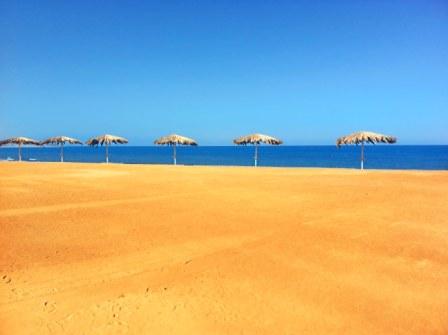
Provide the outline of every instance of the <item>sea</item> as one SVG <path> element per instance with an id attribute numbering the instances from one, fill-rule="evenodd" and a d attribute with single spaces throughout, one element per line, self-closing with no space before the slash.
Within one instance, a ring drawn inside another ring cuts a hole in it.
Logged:
<path id="1" fill-rule="evenodd" d="M 334 146 L 259 146 L 258 166 L 283 167 L 315 167 L 338 168 L 360 168 L 360 146 L 346 146 L 339 148 Z M 448 170 L 448 145 L 366 145 L 364 169 L 407 169 L 430 170 Z M 249 166 L 254 165 L 254 146 L 202 146 L 192 147 L 177 147 L 177 165 Z M 111 163 L 140 164 L 172 164 L 172 148 L 159 146 L 136 146 L 114 145 L 109 148 L 109 159 Z M 64 161 L 69 162 L 77 162 L 96 163 L 105 161 L 105 147 L 64 146 Z M 27 161 L 54 162 L 59 161 L 59 147 L 22 147 L 22 160 Z M 0 160 L 6 160 L 13 161 L 18 159 L 18 147 L 0 147 Z"/>

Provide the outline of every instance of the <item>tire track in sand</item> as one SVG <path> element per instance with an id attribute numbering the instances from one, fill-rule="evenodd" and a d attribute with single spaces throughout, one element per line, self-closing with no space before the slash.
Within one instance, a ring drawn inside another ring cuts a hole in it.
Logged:
<path id="1" fill-rule="evenodd" d="M 71 264 L 61 269 L 59 264 L 60 279 L 54 280 L 54 267 L 49 267 L 34 270 L 39 272 L 40 280 L 36 282 L 28 281 L 30 285 L 28 295 L 13 301 L 0 301 L 1 311 L 5 312 L 24 302 L 50 296 L 58 296 L 88 286 L 94 286 L 102 283 L 125 279 L 129 277 L 142 275 L 146 273 L 157 272 L 162 268 L 170 267 L 179 264 L 187 264 L 195 259 L 226 250 L 239 250 L 242 246 L 253 243 L 264 237 L 265 234 L 252 234 L 248 235 L 216 237 L 198 241 L 190 241 L 178 244 L 160 247 L 144 252 L 135 253 L 118 258 L 114 257 L 93 262 L 82 262 L 75 265 Z M 85 273 L 90 273 L 86 277 Z"/>
<path id="2" fill-rule="evenodd" d="M 86 209 L 102 207 L 106 207 L 118 205 L 138 203 L 161 200 L 171 198 L 177 198 L 188 197 L 195 195 L 210 193 L 210 191 L 205 191 L 203 192 L 199 192 L 177 193 L 144 197 L 120 199 L 116 199 L 96 201 L 83 202 L 41 206 L 23 208 L 19 208 L 0 210 L 0 217 L 11 217 L 24 215 L 45 213 L 76 209 Z"/>

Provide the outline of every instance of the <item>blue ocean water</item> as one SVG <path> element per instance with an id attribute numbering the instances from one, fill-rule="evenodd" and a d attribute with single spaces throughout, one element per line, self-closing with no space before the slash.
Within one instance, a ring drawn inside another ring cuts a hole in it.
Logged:
<path id="1" fill-rule="evenodd" d="M 346 146 L 338 149 L 334 146 L 259 146 L 259 166 L 290 167 L 308 167 L 359 168 L 360 162 L 360 147 L 354 146 Z M 448 170 L 448 145 L 423 145 L 419 146 L 391 145 L 367 145 L 365 149 L 365 169 L 405 169 Z M 177 147 L 177 164 L 192 165 L 222 165 L 245 166 L 253 165 L 254 146 L 200 146 L 196 147 Z M 109 151 L 109 161 L 119 163 L 172 164 L 172 148 L 156 146 L 110 146 Z M 66 146 L 64 150 L 64 157 L 66 162 L 103 162 L 105 158 L 105 147 Z M 23 160 L 50 161 L 59 161 L 59 147 L 23 147 L 22 152 Z M 17 147 L 0 147 L 0 160 L 11 159 L 17 160 Z"/>

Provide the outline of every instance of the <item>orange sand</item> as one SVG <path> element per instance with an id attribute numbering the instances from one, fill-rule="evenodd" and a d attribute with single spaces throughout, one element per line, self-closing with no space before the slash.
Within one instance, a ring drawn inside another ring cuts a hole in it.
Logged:
<path id="1" fill-rule="evenodd" d="M 38 163 L 1 163 L 0 168 L 0 334 L 358 334 L 448 334 L 448 172 L 360 171 L 347 170 L 246 168 Z"/>

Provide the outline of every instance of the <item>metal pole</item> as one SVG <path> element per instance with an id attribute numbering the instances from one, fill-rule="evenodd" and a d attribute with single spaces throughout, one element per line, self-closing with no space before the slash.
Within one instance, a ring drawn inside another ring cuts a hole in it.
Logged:
<path id="1" fill-rule="evenodd" d="M 177 165 L 176 150 L 176 143 L 174 143 L 173 148 L 173 164 L 176 165 Z"/>
<path id="2" fill-rule="evenodd" d="M 108 150 L 108 144 L 106 141 L 106 163 L 109 163 Z"/>
<path id="3" fill-rule="evenodd" d="M 255 146 L 255 151 L 254 162 L 254 166 L 257 167 L 258 159 L 258 143 L 256 143 Z"/>
<path id="4" fill-rule="evenodd" d="M 60 161 L 63 162 L 64 160 L 63 156 L 64 154 L 64 144 L 62 141 L 61 145 L 60 156 Z"/>
<path id="5" fill-rule="evenodd" d="M 364 142 L 362 142 L 361 151 L 361 170 L 365 169 L 364 168 Z"/>

